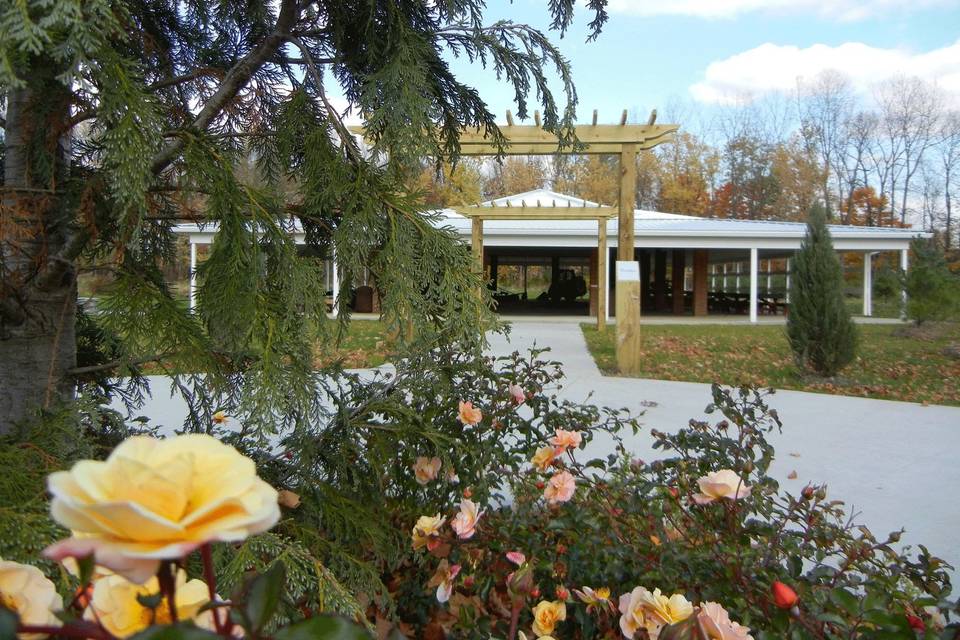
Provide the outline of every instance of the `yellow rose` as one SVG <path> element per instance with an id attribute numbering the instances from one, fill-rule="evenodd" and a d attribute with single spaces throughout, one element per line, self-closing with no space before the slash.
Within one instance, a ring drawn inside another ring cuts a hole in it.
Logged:
<path id="1" fill-rule="evenodd" d="M 553 447 L 549 446 L 545 446 L 537 450 L 531 460 L 531 462 L 535 467 L 541 471 L 546 471 L 549 467 L 555 458 L 555 452 Z"/>
<path id="2" fill-rule="evenodd" d="M 446 519 L 439 515 L 434 516 L 421 516 L 418 520 L 412 532 L 413 549 L 417 550 L 426 546 L 431 551 L 439 540 L 439 536 L 440 530 Z"/>
<path id="3" fill-rule="evenodd" d="M 542 601 L 533 608 L 534 621 L 532 625 L 532 631 L 537 637 L 548 636 L 554 632 L 555 627 L 558 622 L 565 620 L 566 616 L 566 609 L 565 604 L 561 601 Z"/>
<path id="4" fill-rule="evenodd" d="M 155 576 L 142 585 L 131 582 L 115 574 L 102 578 L 94 583 L 92 598 L 84 616 L 87 620 L 97 620 L 108 631 L 118 638 L 127 638 L 153 624 L 170 624 L 172 619 L 166 598 L 154 609 L 142 605 L 138 600 L 138 596 L 153 596 L 160 593 L 159 581 Z M 209 590 L 206 583 L 198 579 L 188 580 L 185 572 L 181 569 L 176 574 L 175 603 L 178 620 L 193 620 L 198 626 L 212 630 L 214 626 L 211 611 L 200 613 L 200 609 L 209 602 Z"/>
<path id="5" fill-rule="evenodd" d="M 62 609 L 62 600 L 52 582 L 36 567 L 0 559 L 0 605 L 16 613 L 19 617 L 22 624 L 34 626 L 61 626 L 54 612 Z M 46 634 L 28 633 L 20 633 L 17 637 L 21 640 L 35 640 L 46 637 Z"/>
<path id="6" fill-rule="evenodd" d="M 621 630 L 625 637 L 633 639 L 640 628 L 645 629 L 651 640 L 656 640 L 663 626 L 681 621 L 693 614 L 693 606 L 680 594 L 675 594 L 669 597 L 662 595 L 660 589 L 655 589 L 652 593 L 642 586 L 638 586 L 631 592 L 620 597 L 619 609 L 621 614 L 620 623 Z"/>
<path id="7" fill-rule="evenodd" d="M 58 523 L 72 530 L 74 536 L 49 547 L 45 552 L 48 557 L 60 561 L 67 557 L 83 557 L 93 553 L 97 564 L 117 572 L 135 582 L 142 583 L 154 576 L 162 559 L 179 559 L 205 543 L 216 541 L 236 542 L 271 528 L 279 520 L 278 492 L 257 476 L 254 461 L 208 435 L 190 434 L 161 440 L 146 436 L 132 436 L 119 445 L 105 461 L 84 460 L 75 464 L 71 470 L 54 473 L 48 479 L 48 488 L 52 495 L 51 514 Z"/>

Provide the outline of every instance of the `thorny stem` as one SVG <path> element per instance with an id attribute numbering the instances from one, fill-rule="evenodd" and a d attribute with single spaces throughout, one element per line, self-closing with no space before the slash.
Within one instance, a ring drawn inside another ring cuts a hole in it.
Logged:
<path id="1" fill-rule="evenodd" d="M 162 562 L 157 575 L 161 591 L 167 601 L 171 622 L 178 623 L 178 618 L 175 599 L 175 591 L 176 587 L 173 569 L 174 563 L 170 562 Z"/>
<path id="2" fill-rule="evenodd" d="M 520 611 L 521 609 L 521 603 L 515 601 L 512 608 L 511 613 L 510 629 L 508 636 L 508 640 L 515 640 L 516 637 Z"/>
<path id="3" fill-rule="evenodd" d="M 208 587 L 209 598 L 211 603 L 215 602 L 217 598 L 216 593 L 216 575 L 214 569 L 212 557 L 211 547 L 209 543 L 205 543 L 200 548 L 200 553 L 202 561 L 204 574 Z M 222 634 L 223 628 L 217 608 L 212 608 L 211 613 L 217 633 Z"/>

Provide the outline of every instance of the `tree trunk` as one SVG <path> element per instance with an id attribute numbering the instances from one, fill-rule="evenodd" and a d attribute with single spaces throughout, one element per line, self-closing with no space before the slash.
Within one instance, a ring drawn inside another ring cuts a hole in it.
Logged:
<path id="1" fill-rule="evenodd" d="M 945 211 L 946 215 L 945 224 L 945 250 L 948 251 L 952 248 L 952 200 L 950 190 L 949 173 L 945 185 Z"/>
<path id="2" fill-rule="evenodd" d="M 5 133 L 4 183 L 0 203 L 0 255 L 3 267 L 0 294 L 0 433 L 6 433 L 35 415 L 38 410 L 53 407 L 58 401 L 72 397 L 74 388 L 67 372 L 76 365 L 75 321 L 77 294 L 75 268 L 71 261 L 62 262 L 57 259 L 65 243 L 70 217 L 64 209 L 61 194 L 65 181 L 65 157 L 60 138 L 69 110 L 66 90 L 55 78 L 56 69 L 38 65 L 26 88 L 8 91 Z"/>

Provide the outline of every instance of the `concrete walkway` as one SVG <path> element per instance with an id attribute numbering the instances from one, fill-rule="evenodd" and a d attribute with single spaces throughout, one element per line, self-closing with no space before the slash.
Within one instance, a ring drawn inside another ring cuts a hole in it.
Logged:
<path id="1" fill-rule="evenodd" d="M 862 513 L 857 521 L 868 526 L 878 538 L 904 527 L 903 544 L 925 544 L 933 553 L 960 568 L 960 502 L 955 498 L 960 486 L 960 408 L 780 390 L 768 401 L 784 421 L 783 433 L 770 436 L 778 455 L 770 471 L 784 489 L 796 494 L 808 483 L 827 483 L 830 497 L 846 501 L 848 509 Z M 509 339 L 491 334 L 490 352 L 503 355 L 535 345 L 552 349 L 544 358 L 561 361 L 567 378 L 560 396 L 576 401 L 590 400 L 594 404 L 625 408 L 642 416 L 641 421 L 648 429 L 628 441 L 636 456 L 648 461 L 664 454 L 653 451 L 649 428 L 672 432 L 686 425 L 691 418 L 709 419 L 703 410 L 712 401 L 708 384 L 602 376 L 588 351 L 582 333 L 576 325 L 538 318 L 534 321 L 514 321 Z M 594 443 L 592 453 L 603 455 L 613 450 L 609 440 Z M 796 480 L 786 477 L 796 470 Z"/>

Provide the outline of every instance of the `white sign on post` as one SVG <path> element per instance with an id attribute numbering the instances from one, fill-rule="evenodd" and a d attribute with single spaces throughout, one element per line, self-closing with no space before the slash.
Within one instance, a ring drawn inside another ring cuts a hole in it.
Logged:
<path id="1" fill-rule="evenodd" d="M 639 281 L 640 279 L 639 263 L 636 261 L 618 261 L 616 263 L 616 275 L 617 281 Z"/>

